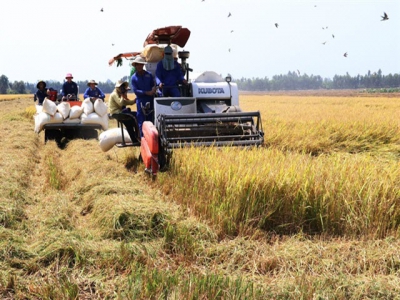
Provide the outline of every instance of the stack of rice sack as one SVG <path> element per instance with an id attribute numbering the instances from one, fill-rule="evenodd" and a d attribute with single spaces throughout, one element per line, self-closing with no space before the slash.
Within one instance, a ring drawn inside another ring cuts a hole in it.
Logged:
<path id="1" fill-rule="evenodd" d="M 102 100 L 98 99 L 93 103 L 88 99 L 84 100 L 80 106 L 78 105 L 71 106 L 69 102 L 62 102 L 58 105 L 54 102 L 46 98 L 43 102 L 42 106 L 36 105 L 36 114 L 34 115 L 35 125 L 34 131 L 39 134 L 45 124 L 54 123 L 77 124 L 100 124 L 103 130 L 108 130 L 108 124 L 107 105 Z"/>

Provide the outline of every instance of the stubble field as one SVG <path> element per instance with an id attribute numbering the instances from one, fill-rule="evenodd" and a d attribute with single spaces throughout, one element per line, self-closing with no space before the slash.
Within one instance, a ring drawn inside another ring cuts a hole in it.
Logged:
<path id="1" fill-rule="evenodd" d="M 73 140 L 62 150 L 54 142 L 44 143 L 43 132 L 38 135 L 33 132 L 32 99 L 22 95 L 12 98 L 0 97 L 0 121 L 2 130 L 0 156 L 0 296 L 5 299 L 400 299 L 400 131 L 399 127 L 400 97 L 342 95 L 297 94 L 241 95 L 241 106 L 244 111 L 261 110 L 266 145 L 257 149 L 246 150 L 233 148 L 213 149 L 194 148 L 175 151 L 170 169 L 152 182 L 143 172 L 143 166 L 137 159 L 139 151 L 133 148 L 115 149 L 103 154 L 95 140 Z"/>

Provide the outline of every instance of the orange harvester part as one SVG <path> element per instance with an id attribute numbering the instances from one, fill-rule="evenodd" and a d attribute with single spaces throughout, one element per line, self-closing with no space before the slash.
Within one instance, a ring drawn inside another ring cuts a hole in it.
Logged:
<path id="1" fill-rule="evenodd" d="M 144 138 L 145 138 L 148 145 L 149 149 L 152 154 L 158 154 L 159 150 L 158 137 L 158 132 L 155 126 L 152 122 L 146 121 L 143 124 L 142 129 Z"/>
<path id="2" fill-rule="evenodd" d="M 146 168 L 146 169 L 150 169 L 151 167 L 151 163 L 152 155 L 149 148 L 145 138 L 143 136 L 141 139 L 141 143 L 140 150 L 143 161 Z"/>

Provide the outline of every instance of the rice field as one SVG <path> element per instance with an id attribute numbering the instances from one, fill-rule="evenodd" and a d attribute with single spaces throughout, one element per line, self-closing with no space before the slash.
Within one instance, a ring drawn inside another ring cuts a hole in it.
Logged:
<path id="1" fill-rule="evenodd" d="M 137 158 L 140 151 L 133 148 L 113 149 L 106 153 L 101 151 L 96 140 L 73 140 L 62 150 L 53 142 L 44 143 L 43 133 L 38 135 L 33 132 L 33 102 L 27 95 L 9 99 L 0 94 L 0 122 L 3 133 L 0 137 L 0 292 L 1 299 L 399 299 L 400 291 L 400 212 L 399 129 L 400 97 L 372 97 L 274 94 L 270 95 L 241 95 L 241 106 L 244 111 L 261 110 L 266 145 L 256 149 L 214 148 L 192 148 L 175 151 L 170 169 L 152 182 L 143 172 L 143 166 Z M 110 127 L 117 127 L 111 120 Z"/>

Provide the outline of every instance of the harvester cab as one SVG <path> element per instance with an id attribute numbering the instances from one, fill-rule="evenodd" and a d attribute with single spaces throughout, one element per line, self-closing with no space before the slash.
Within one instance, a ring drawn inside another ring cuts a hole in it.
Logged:
<path id="1" fill-rule="evenodd" d="M 150 33 L 145 41 L 143 51 L 121 54 L 110 60 L 110 64 L 119 60 L 123 57 L 128 58 L 138 55 L 145 57 L 147 62 L 146 70 L 152 73 L 155 78 L 156 65 L 163 57 L 163 51 L 166 46 L 172 47 L 180 60 L 180 66 L 188 84 L 179 85 L 181 97 L 155 97 L 154 102 L 154 116 L 155 124 L 144 124 L 144 128 L 150 126 L 152 130 L 143 130 L 144 137 L 142 138 L 141 153 L 143 159 L 151 165 L 145 167 L 153 173 L 158 170 L 156 165 L 161 166 L 168 165 L 168 161 L 173 149 L 188 146 L 259 146 L 264 142 L 260 112 L 243 112 L 239 105 L 239 93 L 237 84 L 232 81 L 230 76 L 223 78 L 214 71 L 207 71 L 191 75 L 192 70 L 187 61 L 190 55 L 189 51 L 178 51 L 178 47 L 184 47 L 190 35 L 190 31 L 180 26 L 172 26 L 157 29 Z M 158 137 L 146 136 L 146 132 L 151 132 Z M 156 139 L 157 145 L 153 145 Z"/>

